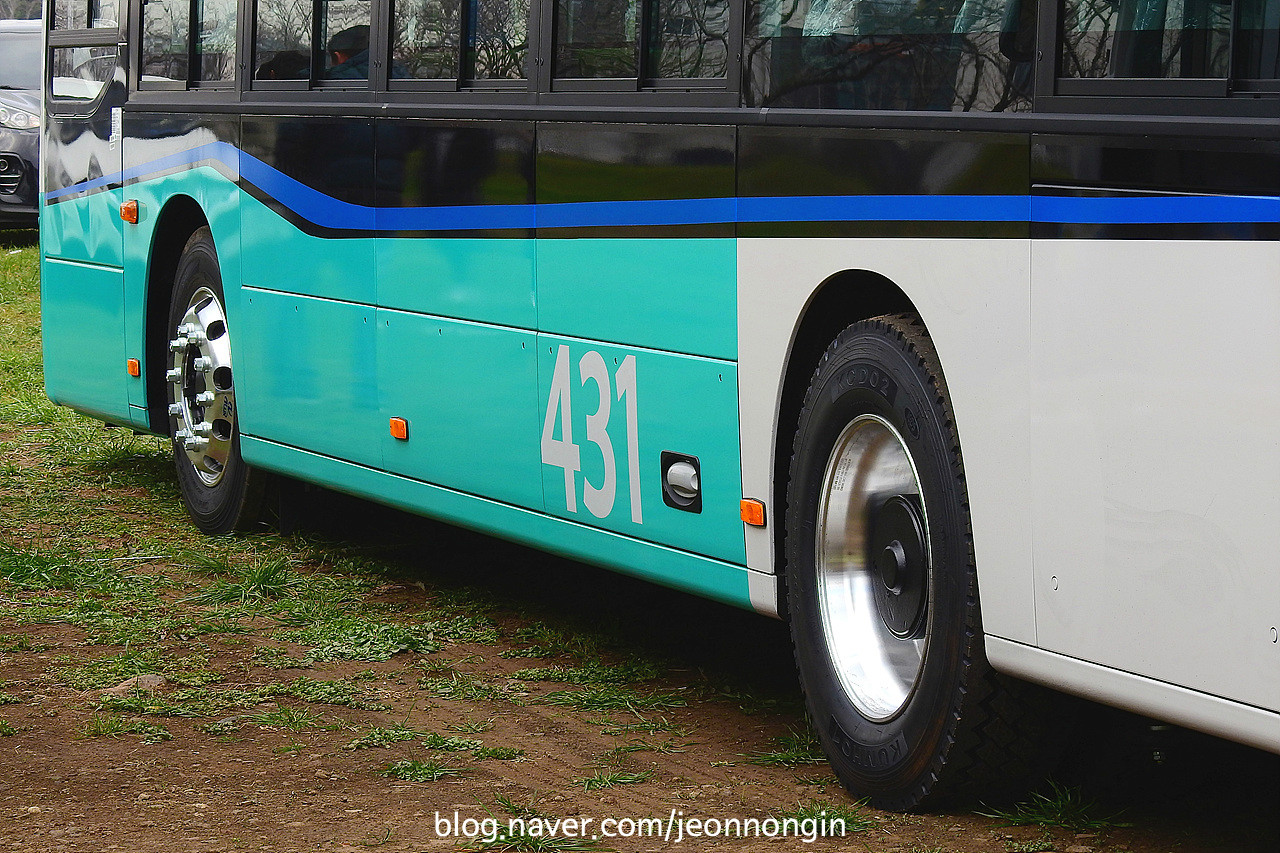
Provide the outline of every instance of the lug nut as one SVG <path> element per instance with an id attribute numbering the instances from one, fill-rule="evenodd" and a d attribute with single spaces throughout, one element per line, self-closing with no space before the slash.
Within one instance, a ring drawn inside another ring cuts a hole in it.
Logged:
<path id="1" fill-rule="evenodd" d="M 187 338 L 179 337 L 170 341 L 169 346 L 170 350 L 174 352 L 179 352 L 187 348 L 189 342 Z"/>
<path id="2" fill-rule="evenodd" d="M 182 380 L 183 371 L 179 368 L 175 367 L 167 371 L 165 376 L 167 382 L 181 382 Z"/>
<path id="3" fill-rule="evenodd" d="M 193 436 L 184 440 L 184 449 L 188 451 L 199 451 L 204 449 L 208 442 L 203 438 Z"/>
<path id="4" fill-rule="evenodd" d="M 214 391 L 205 391 L 196 395 L 195 400 L 199 405 L 209 405 L 215 401 L 216 395 Z"/>
<path id="5" fill-rule="evenodd" d="M 175 417 L 180 417 L 183 413 L 183 407 L 181 403 L 174 402 L 168 406 L 168 415 Z"/>
<path id="6" fill-rule="evenodd" d="M 194 425 L 193 430 L 194 433 L 199 436 L 206 437 L 211 435 L 213 430 L 212 424 L 206 422 L 202 422 Z"/>
<path id="7" fill-rule="evenodd" d="M 213 360 L 202 356 L 194 359 L 193 363 L 193 367 L 197 372 L 206 373 L 210 371 L 213 367 Z"/>

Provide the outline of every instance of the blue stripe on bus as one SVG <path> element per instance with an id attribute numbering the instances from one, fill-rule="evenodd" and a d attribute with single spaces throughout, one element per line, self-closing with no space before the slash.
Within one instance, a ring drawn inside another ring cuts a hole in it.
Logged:
<path id="1" fill-rule="evenodd" d="M 45 193 L 48 201 L 211 161 L 218 161 L 298 215 L 320 227 L 352 231 L 459 231 L 512 229 L 698 225 L 703 224 L 844 221 L 1023 222 L 1058 224 L 1154 224 L 1280 222 L 1280 197 L 1224 196 L 1161 196 L 1093 197 L 998 195 L 894 195 L 726 198 L 400 208 L 362 206 L 338 200 L 306 185 L 226 142 L 213 142 L 88 181 Z"/>

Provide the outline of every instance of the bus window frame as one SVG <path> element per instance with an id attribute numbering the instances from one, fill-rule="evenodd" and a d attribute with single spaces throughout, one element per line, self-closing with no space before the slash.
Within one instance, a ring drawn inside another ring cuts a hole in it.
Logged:
<path id="1" fill-rule="evenodd" d="M 1264 118 L 1280 116 L 1280 99 L 1260 96 L 1280 95 L 1280 80 L 1240 78 L 1231 73 L 1222 78 L 1083 78 L 1063 76 L 1061 72 L 1063 0 L 1041 3 L 1036 35 L 1038 50 L 1033 92 L 1033 113 L 1127 114 L 1161 116 Z M 1233 2 L 1231 41 L 1231 68 L 1234 73 L 1237 22 L 1234 11 L 1239 6 Z"/>
<path id="2" fill-rule="evenodd" d="M 58 116 L 69 118 L 89 118 L 96 112 L 115 78 L 105 81 L 94 99 L 88 100 L 56 97 L 53 93 L 52 78 L 54 65 L 53 50 L 81 47 L 115 47 L 117 51 L 116 62 L 117 72 L 123 65 L 127 80 L 132 73 L 133 63 L 121 47 L 123 22 L 118 22 L 111 28 L 65 30 L 46 29 L 47 37 L 43 48 L 45 52 L 43 83 L 47 95 L 44 99 L 47 109 Z"/>

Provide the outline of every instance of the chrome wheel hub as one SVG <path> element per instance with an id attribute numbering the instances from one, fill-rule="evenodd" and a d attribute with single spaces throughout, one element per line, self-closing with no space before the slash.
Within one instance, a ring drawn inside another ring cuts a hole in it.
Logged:
<path id="1" fill-rule="evenodd" d="M 916 686 L 929 640 L 931 584 L 927 517 L 919 477 L 899 432 L 887 421 L 875 415 L 861 415 L 848 425 L 837 439 L 825 471 L 816 531 L 817 587 L 824 638 L 839 681 L 861 715 L 872 721 L 887 721 L 903 710 Z"/>
<path id="2" fill-rule="evenodd" d="M 202 481 L 209 486 L 216 486 L 221 480 L 231 452 L 236 420 L 236 411 L 232 373 L 230 341 L 224 311 L 216 295 L 210 289 L 202 287 L 194 294 L 169 346 L 172 355 L 171 368 L 165 376 L 170 386 L 169 409 L 173 439 L 177 447 L 184 451 Z"/>

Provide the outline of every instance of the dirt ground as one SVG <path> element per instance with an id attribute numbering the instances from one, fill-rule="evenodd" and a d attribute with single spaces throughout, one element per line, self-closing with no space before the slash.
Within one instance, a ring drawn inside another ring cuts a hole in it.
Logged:
<path id="1" fill-rule="evenodd" d="M 50 675 L 58 663 L 107 651 L 86 643 L 85 629 L 63 624 L 3 624 L 0 632 L 29 639 L 31 650 L 0 655 L 0 677 L 15 703 L 0 710 L 16 731 L 0 742 L 2 847 L 41 851 L 449 850 L 482 845 L 453 834 L 452 817 L 509 819 L 499 797 L 550 817 L 588 819 L 660 817 L 763 818 L 804 801 L 853 805 L 822 766 L 762 766 L 749 762 L 800 723 L 785 631 L 779 624 L 492 540 L 333 497 L 321 517 L 330 532 L 376 547 L 406 578 L 377 586 L 370 597 L 408 613 L 424 605 L 430 590 L 480 590 L 505 602 L 494 615 L 500 636 L 497 642 L 452 644 L 428 656 L 403 653 L 383 662 L 349 661 L 278 670 L 254 666 L 254 651 L 265 646 L 301 656 L 302 647 L 271 640 L 271 619 L 258 619 L 244 632 L 215 638 L 209 668 L 221 676 L 220 686 L 248 687 L 270 681 L 354 679 L 368 707 L 305 706 L 326 723 L 299 729 L 253 721 L 219 737 L 206 730 L 209 718 L 152 716 L 172 738 L 148 744 L 138 734 L 86 737 L 101 691 L 73 689 Z M 1140 720 L 1102 713 L 1073 743 L 1084 791 L 1129 825 L 1083 834 L 1059 828 L 1011 827 L 971 813 L 902 816 L 863 809 L 871 826 L 838 839 L 767 838 L 601 839 L 599 849 L 966 851 L 1276 851 L 1277 773 L 1272 757 L 1178 730 L 1153 731 Z M 657 688 L 689 699 L 660 713 L 606 714 L 616 727 L 599 725 L 600 713 L 561 708 L 539 700 L 564 685 L 514 679 L 530 659 L 503 656 L 526 646 L 514 639 L 531 618 L 580 629 L 583 615 L 615 648 L 670 662 Z M 405 741 L 384 748 L 348 749 L 358 732 L 403 723 L 419 731 L 443 732 L 474 721 L 493 721 L 480 736 L 486 746 L 521 749 L 522 757 L 507 761 L 459 760 L 460 774 L 431 782 L 408 782 L 378 775 L 391 762 L 428 756 L 421 742 Z M 668 728 L 643 738 L 674 751 L 619 752 L 615 767 L 648 777 L 636 783 L 587 791 L 583 780 L 632 735 L 610 733 L 655 717 Z M 418 687 L 425 659 L 447 655 L 451 676 L 473 677 L 506 690 L 498 699 L 425 697 Z M 128 497 L 131 488 L 124 482 L 104 494 L 104 509 Z M 132 570 L 165 574 L 175 567 L 141 563 Z M 280 706 L 271 702 L 238 711 L 242 716 Z"/>

